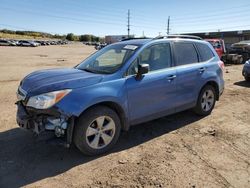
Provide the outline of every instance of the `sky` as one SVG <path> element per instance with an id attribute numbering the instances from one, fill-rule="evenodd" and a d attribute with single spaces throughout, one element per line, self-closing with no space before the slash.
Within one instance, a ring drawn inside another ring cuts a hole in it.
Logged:
<path id="1" fill-rule="evenodd" d="M 211 0 L 207 1 L 197 0 L 123 0 L 0 0 L 0 29 L 26 30 L 39 31 L 55 34 L 62 34 L 73 33 L 78 35 L 85 34 L 93 34 L 102 37 L 106 35 L 114 35 L 127 34 L 127 30 L 128 10 L 130 10 L 130 34 L 134 34 L 137 37 L 145 36 L 152 37 L 166 34 L 167 30 L 167 20 L 170 15 L 170 34 L 220 31 L 241 30 L 250 29 L 250 0 Z"/>

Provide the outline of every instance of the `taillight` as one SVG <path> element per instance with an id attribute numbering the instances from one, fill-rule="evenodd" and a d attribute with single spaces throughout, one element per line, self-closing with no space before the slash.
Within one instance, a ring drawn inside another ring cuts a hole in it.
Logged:
<path id="1" fill-rule="evenodd" d="M 218 64 L 221 69 L 224 70 L 225 66 L 223 61 L 219 61 Z"/>

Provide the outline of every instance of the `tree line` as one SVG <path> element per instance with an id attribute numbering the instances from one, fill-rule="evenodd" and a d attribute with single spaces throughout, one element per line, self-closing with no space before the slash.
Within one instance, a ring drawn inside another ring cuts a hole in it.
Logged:
<path id="1" fill-rule="evenodd" d="M 103 41 L 103 38 L 99 37 L 89 34 L 80 35 L 76 35 L 72 33 L 68 33 L 67 35 L 63 35 L 53 34 L 43 32 L 29 31 L 17 31 L 19 30 L 13 31 L 15 30 L 2 29 L 1 31 L 0 29 L 0 33 L 12 34 L 21 35 L 31 36 L 35 38 L 37 37 L 46 38 L 55 38 L 63 40 L 68 39 L 66 40 L 73 41 L 90 42 L 99 42 Z"/>
<path id="2" fill-rule="evenodd" d="M 66 35 L 66 39 L 71 41 L 75 41 L 88 42 L 99 42 L 103 41 L 103 38 L 88 34 L 80 35 L 75 35 L 72 33 L 70 33 Z"/>

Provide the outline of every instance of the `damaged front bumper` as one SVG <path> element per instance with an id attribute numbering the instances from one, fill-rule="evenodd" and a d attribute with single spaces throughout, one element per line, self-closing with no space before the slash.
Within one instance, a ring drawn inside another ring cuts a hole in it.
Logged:
<path id="1" fill-rule="evenodd" d="M 69 117 L 60 113 L 57 109 L 39 110 L 30 107 L 26 107 L 21 100 L 16 103 L 17 105 L 17 112 L 16 119 L 17 123 L 21 128 L 29 130 L 37 135 L 49 133 L 54 132 L 55 137 L 61 137 L 64 142 L 65 147 L 69 147 L 72 141 L 74 124 L 74 117 Z"/>

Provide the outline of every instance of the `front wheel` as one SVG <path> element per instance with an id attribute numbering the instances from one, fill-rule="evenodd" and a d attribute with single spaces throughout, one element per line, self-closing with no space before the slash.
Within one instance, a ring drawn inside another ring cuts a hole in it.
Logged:
<path id="1" fill-rule="evenodd" d="M 195 108 L 194 109 L 195 113 L 199 115 L 205 116 L 210 114 L 212 111 L 214 107 L 216 99 L 216 96 L 214 87 L 210 85 L 206 85 L 201 91 L 199 95 L 197 103 Z"/>
<path id="2" fill-rule="evenodd" d="M 121 129 L 121 125 L 120 120 L 117 114 L 111 109 L 105 106 L 98 106 L 93 108 L 92 108 L 81 115 L 76 124 L 74 138 L 74 142 L 77 148 L 83 153 L 87 155 L 98 155 L 103 153 L 107 151 L 113 147 L 117 141 L 119 137 Z"/>
<path id="3" fill-rule="evenodd" d="M 244 77 L 246 81 L 250 81 L 250 77 L 244 76 L 246 77 Z"/>

